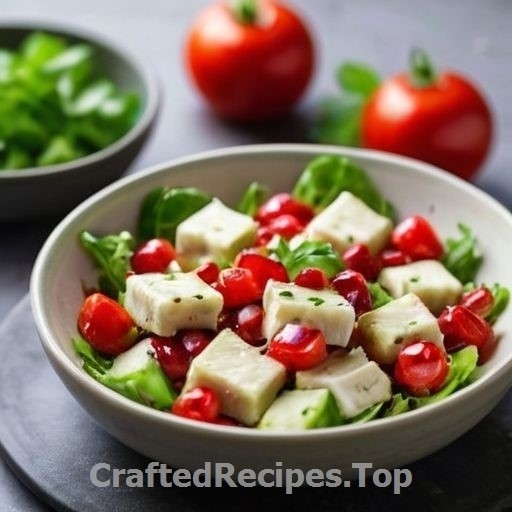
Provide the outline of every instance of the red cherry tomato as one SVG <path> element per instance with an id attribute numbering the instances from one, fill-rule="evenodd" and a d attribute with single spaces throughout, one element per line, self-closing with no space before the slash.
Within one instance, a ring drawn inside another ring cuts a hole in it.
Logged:
<path id="1" fill-rule="evenodd" d="M 362 122 L 362 146 L 400 154 L 419 159 L 436 165 L 468 180 L 473 177 L 484 161 L 490 149 L 493 131 L 493 124 L 490 109 L 481 92 L 466 78 L 454 72 L 435 73 L 425 55 L 420 52 L 415 52 L 412 57 L 410 73 L 393 76 L 383 82 L 372 95 L 364 108 Z"/>
<path id="2" fill-rule="evenodd" d="M 273 337 L 268 346 L 267 355 L 282 363 L 290 372 L 304 370 L 311 368 L 322 362 L 327 356 L 327 348 L 324 336 L 320 330 L 294 324 L 286 324 L 284 328 Z"/>
<path id="3" fill-rule="evenodd" d="M 445 381 L 449 370 L 449 366 L 444 351 L 431 341 L 419 341 L 406 346 L 399 352 L 394 369 L 394 376 L 396 383 L 407 389 L 412 395 L 419 396 L 427 396 L 440 389 L 443 385 Z"/>
<path id="4" fill-rule="evenodd" d="M 314 217 L 314 211 L 310 206 L 295 199 L 288 193 L 278 193 L 272 197 L 262 205 L 259 208 L 255 216 L 255 219 L 262 224 L 268 224 L 271 220 L 281 216 L 282 215 L 290 215 L 298 219 L 302 224 L 306 224 Z"/>
<path id="5" fill-rule="evenodd" d="M 479 363 L 483 364 L 491 355 L 497 343 L 496 337 L 492 328 L 485 320 L 469 309 L 461 305 L 448 306 L 441 314 L 438 320 L 440 329 L 444 336 L 444 344 L 447 351 L 455 351 L 468 345 L 472 345 L 476 346 L 479 354 Z"/>
<path id="6" fill-rule="evenodd" d="M 249 304 L 238 311 L 237 316 L 237 328 L 235 329 L 237 333 L 243 340 L 252 345 L 256 346 L 261 345 L 264 340 L 262 333 L 262 325 L 264 314 L 263 308 L 256 304 Z"/>
<path id="7" fill-rule="evenodd" d="M 327 276 L 324 271 L 319 268 L 311 267 L 306 267 L 300 271 L 298 275 L 294 279 L 295 284 L 304 287 L 319 290 L 326 288 L 329 284 L 329 280 Z"/>
<path id="8" fill-rule="evenodd" d="M 304 225 L 295 217 L 289 214 L 284 214 L 270 220 L 263 228 L 264 230 L 272 235 L 279 235 L 286 239 L 289 239 L 298 234 L 304 232 Z"/>
<path id="9" fill-rule="evenodd" d="M 350 303 L 353 307 L 357 316 L 358 316 L 372 309 L 372 302 L 370 293 L 368 289 L 367 282 L 362 274 L 353 270 L 347 269 L 337 274 L 332 281 L 332 285 L 334 289 Z"/>
<path id="10" fill-rule="evenodd" d="M 208 284 L 212 284 L 213 282 L 217 281 L 220 271 L 219 266 L 214 262 L 206 262 L 195 270 L 196 274 L 205 282 Z"/>
<path id="11" fill-rule="evenodd" d="M 220 272 L 218 281 L 210 285 L 223 295 L 225 308 L 237 308 L 261 300 L 263 292 L 250 270 L 246 268 L 235 267 L 225 269 Z"/>
<path id="12" fill-rule="evenodd" d="M 406 218 L 395 227 L 392 234 L 392 244 L 413 261 L 427 259 L 439 259 L 442 255 L 444 250 L 441 242 L 433 227 L 425 218 L 418 215 L 414 215 Z"/>
<path id="13" fill-rule="evenodd" d="M 94 293 L 86 298 L 81 307 L 78 317 L 78 328 L 83 336 L 95 350 L 109 356 L 115 356 L 125 351 L 135 343 L 137 335 L 137 330 L 133 321 L 128 313 L 123 309 L 121 305 L 112 299 L 100 293 Z"/>
<path id="14" fill-rule="evenodd" d="M 168 240 L 156 238 L 146 241 L 136 249 L 131 259 L 131 264 L 133 271 L 137 274 L 152 272 L 164 272 L 168 266 L 175 258 L 175 251 L 173 246 Z"/>
<path id="15" fill-rule="evenodd" d="M 463 295 L 461 299 L 460 304 L 473 312 L 484 319 L 491 311 L 494 305 L 494 298 L 492 292 L 486 287 L 482 286 Z"/>
<path id="16" fill-rule="evenodd" d="M 206 422 L 216 422 L 220 417 L 221 404 L 219 399 L 215 392 L 211 389 L 206 387 L 196 387 L 182 394 L 176 399 L 171 408 L 171 412 L 177 415 L 191 419 Z"/>
<path id="17" fill-rule="evenodd" d="M 375 281 L 379 272 L 378 264 L 371 254 L 368 248 L 365 244 L 355 244 L 343 252 L 342 258 L 346 268 L 359 272 L 368 281 Z"/>
<path id="18" fill-rule="evenodd" d="M 402 251 L 398 250 L 390 249 L 386 249 L 380 254 L 379 259 L 380 266 L 383 268 L 393 266 L 399 266 L 403 265 L 407 263 L 407 259 Z"/>
<path id="19" fill-rule="evenodd" d="M 288 282 L 288 274 L 283 264 L 267 257 L 256 253 L 241 253 L 237 259 L 236 262 L 237 267 L 245 268 L 250 270 L 254 279 L 261 290 L 262 293 L 269 279 L 282 282 Z"/>
<path id="20" fill-rule="evenodd" d="M 186 43 L 186 62 L 191 77 L 198 88 L 216 112 L 223 117 L 240 121 L 258 121 L 271 119 L 283 115 L 296 103 L 309 83 L 314 67 L 314 52 L 312 39 L 305 25 L 292 10 L 271 0 L 261 1 L 236 0 L 217 2 L 205 8 L 199 15 L 190 29 Z"/>

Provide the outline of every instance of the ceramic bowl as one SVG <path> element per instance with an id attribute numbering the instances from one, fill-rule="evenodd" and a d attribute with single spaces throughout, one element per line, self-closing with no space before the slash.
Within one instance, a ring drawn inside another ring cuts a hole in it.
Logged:
<path id="1" fill-rule="evenodd" d="M 452 441 L 476 424 L 495 406 L 512 384 L 512 310 L 503 315 L 495 326 L 502 340 L 492 358 L 478 369 L 478 377 L 475 382 L 440 402 L 399 416 L 346 426 L 302 432 L 276 433 L 245 428 L 225 427 L 187 420 L 134 403 L 98 383 L 84 372 L 70 340 L 77 335 L 76 318 L 83 296 L 80 282 L 95 283 L 96 275 L 91 263 L 77 243 L 78 233 L 84 229 L 103 234 L 134 228 L 139 204 L 147 192 L 160 185 L 198 187 L 221 198 L 228 204 L 235 205 L 248 184 L 255 180 L 268 185 L 272 191 L 288 191 L 308 161 L 315 155 L 329 153 L 350 156 L 369 173 L 384 194 L 397 206 L 400 216 L 417 213 L 430 219 L 443 237 L 457 234 L 457 223 L 464 222 L 473 228 L 485 253 L 485 261 L 481 273 L 482 281 L 490 283 L 498 281 L 509 287 L 512 283 L 512 216 L 506 209 L 477 188 L 429 165 L 401 157 L 375 152 L 326 146 L 300 145 L 262 145 L 218 150 L 169 162 L 121 180 L 89 198 L 65 218 L 51 234 L 37 258 L 31 280 L 31 292 L 33 312 L 43 346 L 53 367 L 76 400 L 113 436 L 128 446 L 152 459 L 177 467 L 192 469 L 204 467 L 205 462 L 230 462 L 238 468 L 274 468 L 277 461 L 290 468 L 342 468 L 345 476 L 354 474 L 352 463 L 372 463 L 374 468 L 398 467 L 425 456 Z"/>
<path id="2" fill-rule="evenodd" d="M 26 36 L 35 31 L 42 31 L 62 36 L 71 43 L 84 42 L 91 44 L 95 49 L 95 60 L 100 73 L 111 80 L 122 90 L 133 91 L 139 94 L 142 105 L 138 120 L 126 134 L 108 147 L 86 156 L 63 164 L 17 170 L 0 170 L 0 221 L 18 221 L 67 212 L 81 201 L 120 176 L 137 156 L 148 136 L 156 118 L 159 96 L 157 81 L 145 63 L 117 45 L 98 35 L 84 30 L 51 23 L 23 21 L 10 21 L 1 20 L 0 25 L 0 48 L 17 48 L 19 44 Z"/>

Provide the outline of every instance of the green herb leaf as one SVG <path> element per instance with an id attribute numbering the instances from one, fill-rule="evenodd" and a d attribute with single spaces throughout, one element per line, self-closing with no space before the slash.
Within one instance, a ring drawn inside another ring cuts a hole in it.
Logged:
<path id="1" fill-rule="evenodd" d="M 494 303 L 492 309 L 489 314 L 485 318 L 491 325 L 495 323 L 498 318 L 505 310 L 508 305 L 510 298 L 510 292 L 508 288 L 504 287 L 497 283 L 495 283 L 490 289 L 494 299 Z"/>
<path id="2" fill-rule="evenodd" d="M 443 257 L 442 262 L 449 272 L 463 283 L 474 281 L 483 261 L 483 258 L 478 249 L 477 244 L 477 240 L 470 228 L 461 223 L 458 226 L 462 236 L 457 239 L 449 238 L 446 242 L 447 248 Z"/>
<path id="3" fill-rule="evenodd" d="M 368 282 L 367 285 L 371 296 L 372 302 L 372 308 L 376 309 L 392 301 L 394 299 L 382 287 L 378 282 Z"/>
<path id="4" fill-rule="evenodd" d="M 315 158 L 310 162 L 302 173 L 292 191 L 294 197 L 310 205 L 316 210 L 322 210 L 335 200 L 342 191 L 349 191 L 359 198 L 375 211 L 392 219 L 396 218 L 394 209 L 390 203 L 382 197 L 376 186 L 367 174 L 351 160 L 345 157 L 333 155 L 323 155 Z"/>
<path id="5" fill-rule="evenodd" d="M 105 374 L 111 367 L 113 363 L 113 359 L 108 359 L 98 354 L 86 340 L 82 338 L 74 338 L 72 341 L 75 351 L 80 355 L 83 360 L 83 367 L 85 371 L 95 378 L 97 378 L 101 375 Z"/>
<path id="6" fill-rule="evenodd" d="M 379 86 L 381 82 L 379 75 L 371 68 L 365 64 L 357 62 L 350 61 L 342 64 L 337 71 L 337 80 L 340 87 L 343 90 L 350 93 L 357 94 L 365 98 L 369 97 Z"/>
<path id="7" fill-rule="evenodd" d="M 268 189 L 263 185 L 257 182 L 252 182 L 246 190 L 241 200 L 238 205 L 237 210 L 241 213 L 243 213 L 252 217 L 255 215 L 259 207 L 265 200 L 268 194 Z"/>

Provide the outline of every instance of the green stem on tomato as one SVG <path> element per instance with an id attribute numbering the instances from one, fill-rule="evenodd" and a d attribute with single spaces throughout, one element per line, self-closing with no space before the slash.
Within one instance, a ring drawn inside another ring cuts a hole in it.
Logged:
<path id="1" fill-rule="evenodd" d="M 236 19 L 240 22 L 244 24 L 255 24 L 258 18 L 258 8 L 256 0 L 233 0 L 231 3 L 231 8 L 233 12 Z"/>
<path id="2" fill-rule="evenodd" d="M 422 49 L 415 48 L 411 51 L 410 60 L 409 76 L 414 87 L 421 88 L 428 87 L 434 84 L 437 79 L 437 73 L 428 56 Z"/>

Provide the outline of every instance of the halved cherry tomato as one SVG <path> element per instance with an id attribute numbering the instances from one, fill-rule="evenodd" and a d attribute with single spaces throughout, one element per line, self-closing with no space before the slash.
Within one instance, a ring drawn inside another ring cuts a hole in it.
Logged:
<path id="1" fill-rule="evenodd" d="M 464 294 L 461 299 L 460 304 L 461 305 L 469 309 L 484 319 L 492 310 L 494 303 L 494 298 L 492 292 L 487 287 L 483 286 Z"/>
<path id="2" fill-rule="evenodd" d="M 314 217 L 314 211 L 310 206 L 295 199 L 288 193 L 278 193 L 272 197 L 262 205 L 259 208 L 255 216 L 255 219 L 262 224 L 268 224 L 271 220 L 281 216 L 282 215 L 290 215 L 299 220 L 301 224 L 305 225 Z"/>
<path id="3" fill-rule="evenodd" d="M 254 253 L 246 252 L 240 254 L 237 258 L 235 263 L 237 267 L 245 268 L 250 270 L 254 279 L 261 290 L 262 294 L 269 279 L 282 282 L 288 282 L 288 275 L 286 269 L 283 264 L 260 254 Z"/>
<path id="4" fill-rule="evenodd" d="M 449 370 L 449 366 L 444 351 L 431 341 L 419 341 L 403 347 L 399 352 L 394 369 L 394 377 L 397 384 L 407 389 L 410 394 L 417 396 L 427 396 L 440 389 L 445 382 Z"/>
<path id="5" fill-rule="evenodd" d="M 439 259 L 442 255 L 444 251 L 443 246 L 437 234 L 431 224 L 423 217 L 416 214 L 405 219 L 396 226 L 392 234 L 392 244 L 413 261 L 427 259 Z"/>
<path id="6" fill-rule="evenodd" d="M 322 269 L 314 267 L 306 267 L 300 271 L 298 275 L 294 279 L 295 284 L 304 287 L 319 290 L 326 288 L 329 284 L 329 280 L 326 274 Z"/>
<path id="7" fill-rule="evenodd" d="M 168 266 L 175 258 L 175 251 L 173 246 L 167 239 L 156 238 L 147 241 L 137 248 L 131 258 L 131 265 L 134 272 L 138 274 L 152 272 L 164 272 Z"/>
<path id="8" fill-rule="evenodd" d="M 219 419 L 221 408 L 220 400 L 217 395 L 212 389 L 205 387 L 196 387 L 182 394 L 176 399 L 171 408 L 171 412 L 177 415 L 198 421 L 209 422 L 215 422 Z"/>
<path id="9" fill-rule="evenodd" d="M 261 300 L 263 291 L 254 277 L 253 273 L 249 269 L 240 267 L 234 267 L 225 269 L 220 272 L 218 281 L 210 285 L 224 296 L 224 308 L 237 308 Z"/>
<path id="10" fill-rule="evenodd" d="M 479 363 L 483 364 L 491 355 L 497 343 L 496 336 L 491 326 L 482 318 L 466 307 L 461 305 L 448 306 L 441 314 L 438 320 L 440 329 L 444 336 L 444 344 L 447 351 L 455 351 L 468 345 L 472 345 L 476 346 L 479 354 Z"/>
<path id="11" fill-rule="evenodd" d="M 218 114 L 226 118 L 241 121 L 260 121 L 279 117 L 288 111 L 300 98 L 311 78 L 314 66 L 314 55 L 313 42 L 308 30 L 301 19 L 289 8 L 275 1 L 236 0 L 213 3 L 202 11 L 190 29 L 186 44 L 186 63 L 191 76 L 200 91 Z"/>
<path id="12" fill-rule="evenodd" d="M 373 281 L 377 278 L 379 271 L 378 264 L 371 254 L 368 248 L 365 244 L 356 244 L 343 251 L 342 258 L 346 268 L 359 272 L 368 281 Z"/>
<path id="13" fill-rule="evenodd" d="M 353 306 L 356 314 L 358 316 L 372 309 L 372 299 L 364 276 L 360 273 L 350 269 L 347 269 L 337 274 L 332 281 L 333 288 Z"/>
<path id="14" fill-rule="evenodd" d="M 214 262 L 207 262 L 195 269 L 196 274 L 205 282 L 208 284 L 212 284 L 213 282 L 217 281 L 220 271 L 219 266 Z"/>
<path id="15" fill-rule="evenodd" d="M 94 349 L 103 354 L 110 356 L 115 356 L 125 351 L 135 343 L 138 332 L 136 327 L 132 319 L 125 309 L 118 303 L 112 299 L 100 293 L 94 293 L 86 298 L 81 307 L 78 317 L 78 327 L 81 333 Z"/>
<path id="16" fill-rule="evenodd" d="M 264 341 L 262 333 L 262 326 L 264 314 L 264 311 L 262 307 L 256 304 L 249 304 L 238 311 L 237 318 L 237 328 L 235 329 L 237 333 L 243 340 L 252 345 L 259 346 Z"/>
<path id="17" fill-rule="evenodd" d="M 283 329 L 274 336 L 270 342 L 266 354 L 282 363 L 286 367 L 289 372 L 304 370 L 311 368 L 322 362 L 327 356 L 327 348 L 324 336 L 320 330 L 307 327 L 302 325 L 290 324 L 286 324 Z"/>

